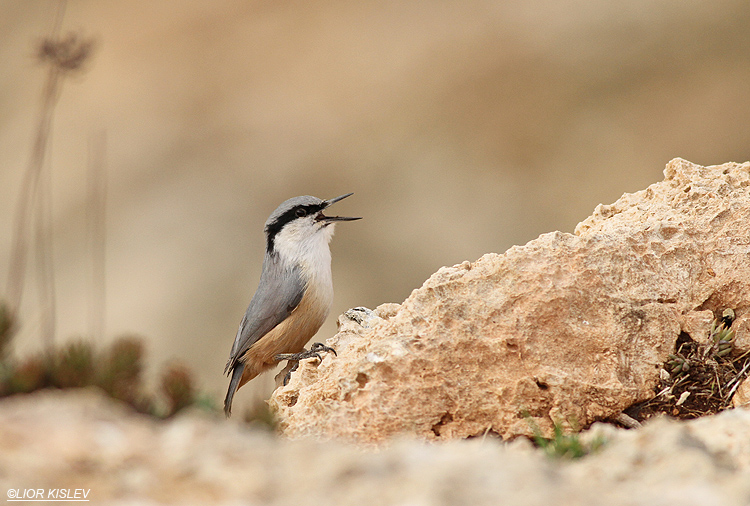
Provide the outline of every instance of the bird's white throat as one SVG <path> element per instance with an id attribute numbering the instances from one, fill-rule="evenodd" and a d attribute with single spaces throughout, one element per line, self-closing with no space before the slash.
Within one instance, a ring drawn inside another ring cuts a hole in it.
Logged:
<path id="1" fill-rule="evenodd" d="M 331 255 L 329 245 L 334 233 L 334 224 L 325 224 L 308 219 L 296 220 L 285 225 L 277 234 L 274 240 L 274 249 L 278 254 L 283 263 L 290 265 L 300 265 L 308 275 L 313 274 L 324 277 L 320 281 L 326 281 L 330 283 L 331 273 Z"/>

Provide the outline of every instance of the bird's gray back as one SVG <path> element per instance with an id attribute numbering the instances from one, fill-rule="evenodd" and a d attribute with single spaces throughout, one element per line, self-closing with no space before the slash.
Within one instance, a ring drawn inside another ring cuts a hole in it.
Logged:
<path id="1" fill-rule="evenodd" d="M 263 265 L 259 286 L 252 299 L 240 324 L 230 355 L 225 372 L 234 367 L 246 351 L 256 342 L 289 316 L 294 309 L 298 306 L 305 292 L 306 287 L 299 267 L 286 264 L 277 256 L 266 254 Z M 299 199 L 304 197 L 295 197 Z"/>

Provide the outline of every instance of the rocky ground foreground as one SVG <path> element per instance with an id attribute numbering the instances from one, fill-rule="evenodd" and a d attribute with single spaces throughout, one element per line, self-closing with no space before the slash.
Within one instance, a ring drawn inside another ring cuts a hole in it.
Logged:
<path id="1" fill-rule="evenodd" d="M 438 271 L 401 304 L 386 304 L 372 311 L 360 307 L 341 316 L 339 333 L 327 341 L 338 353 L 304 361 L 285 387 L 277 389 L 270 401 L 279 419 L 279 434 L 225 419 L 216 413 L 188 410 L 165 422 L 141 415 L 91 389 L 43 392 L 0 399 L 0 484 L 10 500 L 85 496 L 93 504 L 118 504 L 595 505 L 750 505 L 750 413 L 747 375 L 750 363 L 750 163 L 703 167 L 678 159 L 668 163 L 663 182 L 599 208 L 571 234 L 549 233 L 523 246 Z M 586 428 L 575 440 L 587 453 L 576 459 L 552 458 L 523 436 L 574 432 Z M 627 420 L 625 412 L 645 422 L 629 431 L 602 421 Z M 670 420 L 660 412 L 695 420 Z"/>
<path id="2" fill-rule="evenodd" d="M 86 490 L 91 504 L 144 505 L 154 504 L 383 505 L 664 505 L 750 505 L 750 410 L 738 409 L 689 422 L 656 419 L 637 430 L 615 429 L 612 425 L 596 424 L 585 437 L 605 440 L 599 451 L 574 461 L 549 458 L 523 438 L 507 444 L 491 437 L 434 444 L 403 436 L 380 450 L 366 450 L 339 441 L 289 440 L 259 429 L 254 430 L 193 410 L 165 423 L 133 412 L 93 391 L 47 392 L 7 399 L 0 403 L 0 486 L 8 496 L 30 490 Z"/>

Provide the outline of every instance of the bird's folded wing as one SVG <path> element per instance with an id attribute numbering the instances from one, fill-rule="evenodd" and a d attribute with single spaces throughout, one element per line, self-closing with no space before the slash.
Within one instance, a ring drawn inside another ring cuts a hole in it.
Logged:
<path id="1" fill-rule="evenodd" d="M 247 350 L 262 337 L 287 318 L 299 304 L 306 289 L 299 267 L 288 268 L 280 263 L 279 257 L 266 256 L 258 289 L 253 297 L 241 322 L 225 369 L 225 373 L 232 369 Z"/>

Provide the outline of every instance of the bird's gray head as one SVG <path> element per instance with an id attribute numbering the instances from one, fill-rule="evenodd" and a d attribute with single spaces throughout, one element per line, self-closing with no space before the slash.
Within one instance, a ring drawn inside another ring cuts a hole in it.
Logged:
<path id="1" fill-rule="evenodd" d="M 322 212 L 331 205 L 353 194 L 349 193 L 332 199 L 324 200 L 311 196 L 302 196 L 291 198 L 282 203 L 269 217 L 265 224 L 266 248 L 268 254 L 277 254 L 279 249 L 285 249 L 294 256 L 301 254 L 307 249 L 321 243 L 327 245 L 333 235 L 334 223 L 338 221 L 350 221 L 362 219 L 358 217 L 325 216 Z"/>

